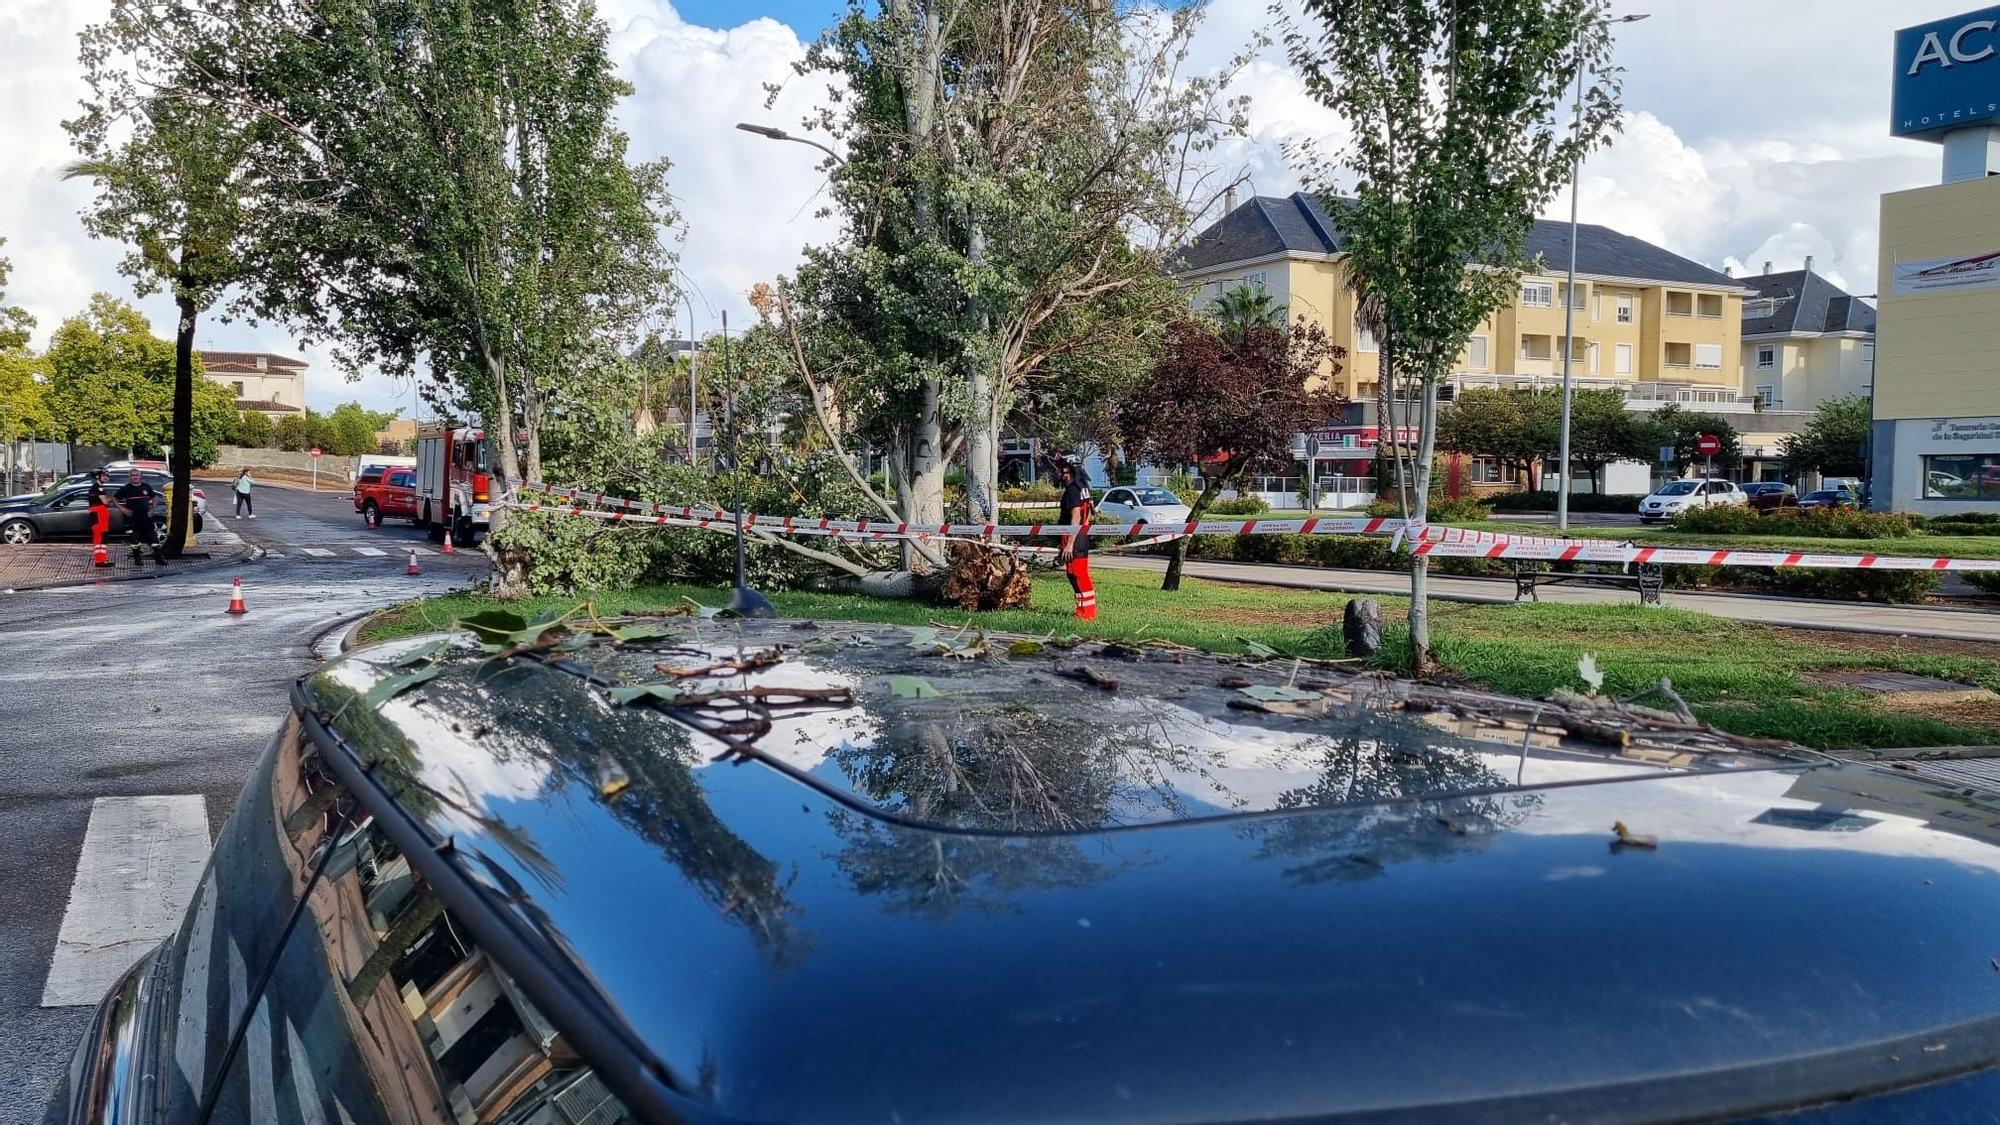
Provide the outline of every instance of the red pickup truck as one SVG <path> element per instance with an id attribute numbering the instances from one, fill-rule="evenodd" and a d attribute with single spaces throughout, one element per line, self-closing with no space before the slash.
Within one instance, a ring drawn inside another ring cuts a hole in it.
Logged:
<path id="1" fill-rule="evenodd" d="M 408 519 L 421 526 L 422 520 L 416 492 L 416 469 L 407 467 L 368 466 L 363 469 L 354 486 L 354 509 L 372 523 L 379 524 L 384 518 Z"/>

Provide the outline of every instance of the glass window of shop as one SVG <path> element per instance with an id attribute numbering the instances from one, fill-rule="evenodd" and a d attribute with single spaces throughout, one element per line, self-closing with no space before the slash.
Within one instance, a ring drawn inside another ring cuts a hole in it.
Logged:
<path id="1" fill-rule="evenodd" d="M 2000 451 L 1923 456 L 1923 484 L 1922 495 L 1923 499 L 2000 501 Z"/>

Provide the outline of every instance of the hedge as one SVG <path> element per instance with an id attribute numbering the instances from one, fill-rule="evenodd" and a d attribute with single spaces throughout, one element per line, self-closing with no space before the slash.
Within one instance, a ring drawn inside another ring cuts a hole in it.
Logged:
<path id="1" fill-rule="evenodd" d="M 1557 494 L 1551 490 L 1494 494 L 1483 499 L 1496 511 L 1554 512 L 1556 508 Z M 1595 493 L 1570 493 L 1569 509 L 1574 512 L 1613 513 L 1630 514 L 1636 512 L 1641 497 L 1628 495 L 1615 495 Z"/>

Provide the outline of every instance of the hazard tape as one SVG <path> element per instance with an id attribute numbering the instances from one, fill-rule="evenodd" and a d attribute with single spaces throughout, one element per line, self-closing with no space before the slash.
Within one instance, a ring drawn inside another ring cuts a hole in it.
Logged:
<path id="1" fill-rule="evenodd" d="M 1087 530 L 1093 538 L 1134 536 L 1150 530 L 1155 538 L 1117 545 L 1121 549 L 1168 541 L 1186 535 L 1394 535 L 1393 549 L 1424 556 L 1632 565 L 1655 564 L 1784 568 L 1858 569 L 1957 572 L 2000 570 L 2000 560 L 1642 546 L 1508 534 L 1410 523 L 1396 518 L 1369 518 L 1198 521 L 1173 525 L 1146 523 L 1094 524 Z M 995 538 L 1065 536 L 1077 533 L 1076 525 L 912 524 L 887 520 L 838 520 L 747 514 L 742 517 L 745 530 L 863 541 L 940 538 L 992 542 Z M 593 518 L 620 524 L 734 530 L 736 515 L 717 508 L 677 508 L 619 497 L 527 484 L 520 491 L 546 495 L 569 503 L 503 502 L 519 510 Z M 1010 548 L 1034 552 L 1047 548 Z"/>

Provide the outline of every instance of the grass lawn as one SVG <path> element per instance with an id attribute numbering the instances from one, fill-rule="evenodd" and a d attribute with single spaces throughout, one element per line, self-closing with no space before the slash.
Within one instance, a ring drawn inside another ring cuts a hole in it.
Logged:
<path id="1" fill-rule="evenodd" d="M 1843 539 L 1770 535 L 1724 535 L 1679 532 L 1663 526 L 1643 527 L 1575 526 L 1559 534 L 1551 524 L 1531 524 L 1512 521 L 1484 520 L 1458 525 L 1514 534 L 1628 541 L 1641 545 L 1707 547 L 1794 551 L 1831 554 L 1861 554 L 2000 559 L 2000 536 L 1947 536 L 1917 535 L 1901 538 Z"/>
<path id="2" fill-rule="evenodd" d="M 1742 735 L 1785 738 L 1826 749 L 1962 744 L 2000 741 L 2000 706 L 1983 704 L 1901 711 L 1862 693 L 1823 688 L 1802 679 L 1809 673 L 1842 669 L 1883 669 L 1940 677 L 2000 690 L 2000 653 L 1988 646 L 1797 630 L 1735 622 L 1682 610 L 1524 603 L 1498 606 L 1433 603 L 1434 642 L 1447 673 L 1472 684 L 1530 697 L 1544 697 L 1559 687 L 1581 689 L 1576 662 L 1589 652 L 1605 675 L 1606 694 L 1631 695 L 1666 676 L 1705 719 Z M 1068 612 L 1071 594 L 1061 576 L 1036 578 L 1033 609 L 980 614 L 868 597 L 799 592 L 770 595 L 785 616 L 907 624 L 976 624 L 991 631 L 1086 636 L 1123 641 L 1166 640 L 1221 652 L 1243 652 L 1252 640 L 1294 655 L 1329 659 L 1344 655 L 1339 619 L 1351 595 L 1188 580 L 1177 594 L 1162 593 L 1155 573 L 1107 569 L 1097 576 L 1101 618 L 1093 624 L 1077 623 Z M 447 628 L 456 618 L 496 604 L 474 593 L 405 603 L 369 624 L 364 641 Z M 721 606 L 728 592 L 708 587 L 652 586 L 596 594 L 598 613 L 668 609 L 692 601 Z M 507 607 L 527 614 L 570 608 L 577 597 L 539 597 Z M 1400 650 L 1403 599 L 1379 598 L 1391 626 L 1390 651 Z"/>

